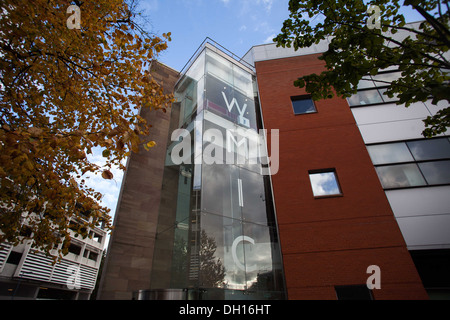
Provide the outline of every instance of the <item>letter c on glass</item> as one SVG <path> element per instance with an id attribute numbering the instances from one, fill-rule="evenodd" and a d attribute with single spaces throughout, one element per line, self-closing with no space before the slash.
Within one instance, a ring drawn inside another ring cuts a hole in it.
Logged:
<path id="1" fill-rule="evenodd" d="M 254 239 L 251 238 L 246 236 L 238 236 L 234 241 L 232 245 L 232 256 L 235 263 L 238 267 L 240 269 L 247 272 L 252 272 L 256 270 L 256 266 L 254 265 L 250 266 L 246 266 L 242 264 L 239 260 L 237 256 L 237 247 L 240 242 L 247 241 L 254 245 L 255 243 Z"/>

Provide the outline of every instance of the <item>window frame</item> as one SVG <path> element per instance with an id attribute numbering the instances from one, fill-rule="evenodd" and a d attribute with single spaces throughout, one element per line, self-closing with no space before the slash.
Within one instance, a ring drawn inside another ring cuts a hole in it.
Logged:
<path id="1" fill-rule="evenodd" d="M 312 114 L 318 113 L 317 107 L 314 101 L 311 96 L 312 95 L 300 95 L 296 96 L 292 96 L 290 97 L 292 109 L 295 116 L 303 115 Z M 295 110 L 294 103 L 295 101 L 306 100 L 308 100 L 307 99 L 311 101 L 314 108 L 314 111 L 308 112 L 298 113 L 297 114 Z"/>
<path id="2" fill-rule="evenodd" d="M 315 199 L 333 198 L 336 197 L 343 197 L 343 193 L 342 189 L 337 172 L 336 168 L 326 168 L 324 169 L 320 169 L 308 170 L 308 177 L 310 182 L 311 188 L 311 190 Z M 316 195 L 314 192 L 313 184 L 311 180 L 311 175 L 317 174 L 321 174 L 322 173 L 333 173 L 334 175 L 335 180 L 339 193 L 334 194 Z"/>

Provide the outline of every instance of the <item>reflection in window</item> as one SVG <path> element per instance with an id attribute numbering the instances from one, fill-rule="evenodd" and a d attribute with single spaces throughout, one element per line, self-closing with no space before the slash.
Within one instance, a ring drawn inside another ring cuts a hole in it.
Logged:
<path id="1" fill-rule="evenodd" d="M 313 100 L 309 97 L 293 97 L 291 98 L 295 116 L 296 115 L 301 114 L 313 113 L 317 111 L 314 104 Z"/>
<path id="2" fill-rule="evenodd" d="M 206 65 L 206 74 L 212 74 L 219 78 L 227 83 L 232 84 L 233 80 L 232 63 L 211 53 L 207 50 Z"/>
<path id="3" fill-rule="evenodd" d="M 367 75 L 362 78 L 359 82 L 357 87 L 359 91 L 354 95 L 347 99 L 350 106 L 355 106 L 368 105 L 398 101 L 398 97 L 395 95 L 391 98 L 385 94 L 387 87 L 394 81 L 398 80 L 401 76 L 401 72 L 395 71 L 397 72 L 391 72 L 381 73 L 373 76 Z M 361 90 L 363 89 L 369 89 L 367 90 Z"/>
<path id="4" fill-rule="evenodd" d="M 321 196 L 340 195 L 341 193 L 337 179 L 336 172 L 334 171 L 322 172 L 318 172 L 310 171 L 309 175 L 314 195 L 315 196 Z"/>
<path id="5" fill-rule="evenodd" d="M 266 210 L 266 203 L 264 185 L 264 181 L 265 177 L 260 175 L 259 173 L 255 173 L 244 169 L 240 169 L 240 179 L 242 182 L 242 200 L 243 204 L 242 209 L 243 218 L 247 221 L 263 224 L 267 224 L 267 215 L 262 215 L 260 214 Z"/>
<path id="6" fill-rule="evenodd" d="M 202 169 L 202 173 L 203 185 L 207 185 L 208 187 L 202 189 L 202 209 L 209 212 L 226 216 L 233 218 L 240 219 L 241 217 L 241 212 L 238 199 L 238 172 L 236 166 L 222 165 L 205 165 Z"/>
<path id="7" fill-rule="evenodd" d="M 384 144 L 368 146 L 367 148 L 373 163 L 376 165 L 379 164 L 395 163 L 402 162 L 409 162 L 414 160 L 405 143 L 400 143 Z"/>
<path id="8" fill-rule="evenodd" d="M 198 275 L 200 287 L 219 288 L 224 287 L 237 290 L 247 289 L 266 292 L 279 290 L 279 281 L 281 265 L 277 263 L 277 256 L 280 252 L 275 250 L 272 240 L 273 229 L 267 226 L 207 213 L 202 213 L 201 220 L 201 230 L 199 252 L 199 270 Z"/>
<path id="9" fill-rule="evenodd" d="M 366 77 L 368 76 L 364 77 L 359 81 L 358 86 L 357 85 L 358 90 L 363 89 L 370 88 L 374 88 L 375 86 L 374 82 L 371 79 L 370 81 L 370 77 Z"/>
<path id="10" fill-rule="evenodd" d="M 391 98 L 385 94 L 387 88 L 383 88 L 379 89 L 374 89 L 359 91 L 354 95 L 346 99 L 350 106 L 359 106 L 377 104 L 386 103 L 391 102 L 398 101 L 398 99 L 395 95 Z"/>
<path id="11" fill-rule="evenodd" d="M 419 163 L 419 166 L 427 181 L 431 185 L 446 184 L 450 184 L 450 161 L 437 161 L 435 162 L 429 162 Z"/>
<path id="12" fill-rule="evenodd" d="M 374 90 L 368 90 L 360 91 L 356 94 L 348 98 L 348 102 L 350 106 L 367 105 L 381 103 L 383 103 L 383 100 L 380 94 L 377 89 L 372 89 Z"/>
<path id="13" fill-rule="evenodd" d="M 376 169 L 383 187 L 387 189 L 392 188 L 399 188 L 417 186 L 422 186 L 426 185 L 426 181 L 425 181 L 416 164 L 408 164 L 400 165 L 377 167 Z"/>
<path id="14" fill-rule="evenodd" d="M 195 269 L 199 268 L 199 281 L 202 286 L 208 288 L 221 288 L 226 286 L 225 278 L 226 270 L 222 259 L 216 257 L 216 252 L 218 248 L 216 241 L 214 237 L 208 235 L 205 230 L 201 230 L 199 253 L 198 252 L 199 266 Z M 192 267 L 192 260 L 191 262 L 191 269 Z"/>
<path id="15" fill-rule="evenodd" d="M 437 159 L 450 158 L 450 144 L 447 139 L 443 139 L 422 140 L 418 141 L 406 142 L 411 151 L 414 157 L 417 161 Z"/>
<path id="16" fill-rule="evenodd" d="M 394 102 L 399 100 L 399 97 L 398 99 L 397 94 L 394 94 L 392 98 L 390 97 L 386 94 L 387 88 L 381 88 L 383 89 L 379 89 L 379 91 L 382 96 L 383 101 L 386 102 Z"/>

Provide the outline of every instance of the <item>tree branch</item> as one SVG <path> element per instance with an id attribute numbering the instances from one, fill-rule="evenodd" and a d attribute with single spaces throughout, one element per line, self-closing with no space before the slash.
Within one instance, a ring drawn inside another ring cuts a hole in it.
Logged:
<path id="1" fill-rule="evenodd" d="M 442 38 L 442 39 L 446 44 L 446 45 L 450 47 L 450 43 L 449 39 L 450 35 L 450 31 L 431 15 L 424 9 L 421 7 L 417 5 L 412 5 L 412 7 L 418 11 L 430 24 Z"/>

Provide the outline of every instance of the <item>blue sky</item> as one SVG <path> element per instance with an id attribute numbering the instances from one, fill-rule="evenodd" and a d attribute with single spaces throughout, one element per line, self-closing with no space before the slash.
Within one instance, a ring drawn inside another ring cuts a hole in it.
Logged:
<path id="1" fill-rule="evenodd" d="M 168 32 L 172 32 L 172 40 L 169 44 L 169 48 L 159 57 L 160 61 L 177 70 L 182 68 L 206 37 L 211 38 L 238 56 L 242 56 L 254 45 L 262 44 L 272 40 L 279 32 L 283 22 L 289 16 L 288 5 L 289 0 L 141 0 L 141 8 L 146 14 L 148 19 L 151 23 L 150 30 L 155 33 L 160 35 Z"/>
<path id="2" fill-rule="evenodd" d="M 283 23 L 289 16 L 288 4 L 290 0 L 141 0 L 140 7 L 150 23 L 148 30 L 159 35 L 168 32 L 172 32 L 172 39 L 167 50 L 160 55 L 159 60 L 169 66 L 180 71 L 186 63 L 207 36 L 211 38 L 241 58 L 252 46 L 270 42 L 280 31 Z M 406 10 L 407 14 L 405 16 L 408 22 L 423 20 L 419 14 L 411 14 L 411 10 Z"/>

